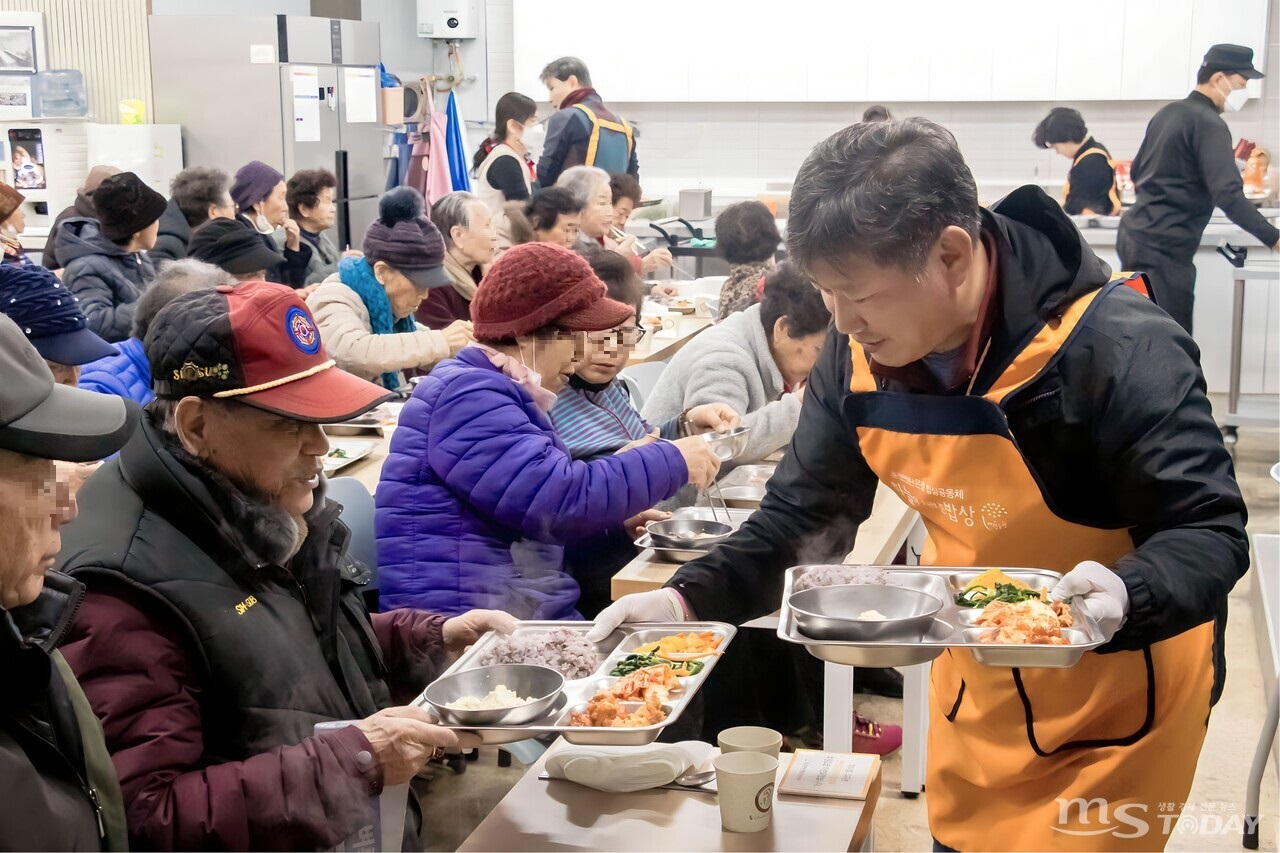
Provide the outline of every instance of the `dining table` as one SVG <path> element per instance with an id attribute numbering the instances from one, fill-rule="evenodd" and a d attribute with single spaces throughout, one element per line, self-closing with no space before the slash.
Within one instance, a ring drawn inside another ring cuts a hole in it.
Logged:
<path id="1" fill-rule="evenodd" d="M 548 759 L 569 746 L 561 739 L 528 768 L 523 776 L 457 850 L 464 851 L 653 851 L 657 850 L 736 851 L 860 851 L 873 849 L 873 817 L 881 792 L 881 773 L 877 770 L 866 799 L 858 800 L 779 794 L 775 796 L 770 827 L 750 834 L 722 830 L 716 794 L 694 790 L 652 789 L 626 793 L 604 792 L 562 779 L 541 779 Z M 781 755 L 776 780 L 782 780 L 790 755 Z"/>

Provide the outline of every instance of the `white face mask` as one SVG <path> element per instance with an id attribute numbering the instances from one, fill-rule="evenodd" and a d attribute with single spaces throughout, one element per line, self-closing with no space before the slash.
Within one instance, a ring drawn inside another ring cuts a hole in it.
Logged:
<path id="1" fill-rule="evenodd" d="M 540 123 L 534 126 L 526 128 L 522 133 L 521 141 L 525 146 L 530 156 L 536 160 L 541 156 L 545 144 L 546 136 L 546 130 L 544 124 Z"/>
<path id="2" fill-rule="evenodd" d="M 1238 112 L 1250 98 L 1251 96 L 1247 88 L 1238 89 L 1238 90 L 1228 88 L 1228 91 L 1224 92 L 1219 87 L 1219 91 L 1224 95 L 1224 101 L 1223 108 L 1224 112 Z M 1227 86 L 1230 87 L 1229 81 Z"/>
<path id="3" fill-rule="evenodd" d="M 254 221 L 255 228 L 262 234 L 273 234 L 275 229 L 263 214 L 259 213 Z"/>

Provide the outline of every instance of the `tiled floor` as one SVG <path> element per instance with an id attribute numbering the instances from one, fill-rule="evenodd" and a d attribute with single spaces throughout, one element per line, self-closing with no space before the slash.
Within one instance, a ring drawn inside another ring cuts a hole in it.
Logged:
<path id="1" fill-rule="evenodd" d="M 1190 802 L 1215 805 L 1218 814 L 1229 818 L 1233 808 L 1242 815 L 1247 776 L 1265 709 L 1249 594 L 1251 579 L 1248 575 L 1231 594 L 1227 642 L 1229 674 L 1224 694 L 1212 715 Z M 493 752 L 489 750 L 461 776 L 444 773 L 433 782 L 431 793 L 422 799 L 427 822 L 424 832 L 425 850 L 453 851 L 524 772 L 518 765 L 506 769 L 497 767 Z M 1267 473 L 1280 456 L 1280 430 L 1242 430 L 1236 453 L 1237 474 L 1250 513 L 1249 534 L 1280 532 L 1280 486 Z M 885 851 L 930 850 L 925 796 L 907 801 L 896 793 L 901 775 L 901 759 L 896 755 L 884 763 L 884 792 L 876 814 L 876 848 Z M 1177 851 L 1240 850 L 1240 835 L 1226 830 L 1220 833 L 1176 832 L 1168 848 Z M 1261 850 L 1276 850 L 1278 797 L 1274 765 L 1263 779 Z M 860 712 L 884 722 L 901 721 L 901 701 L 873 698 L 860 705 Z M 1212 830 L 1214 822 L 1206 820 L 1201 825 Z"/>

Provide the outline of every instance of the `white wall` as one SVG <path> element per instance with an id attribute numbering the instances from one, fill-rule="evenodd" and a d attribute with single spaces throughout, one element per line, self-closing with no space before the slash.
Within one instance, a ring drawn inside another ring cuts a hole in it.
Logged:
<path id="1" fill-rule="evenodd" d="M 867 104 L 708 103 L 704 104 L 618 103 L 618 108 L 641 127 L 638 148 L 642 182 L 648 195 L 666 195 L 700 183 L 714 187 L 719 199 L 762 192 L 767 181 L 790 181 L 813 144 L 859 118 Z M 1019 183 L 1040 181 L 1059 188 L 1069 165 L 1065 159 L 1033 147 L 1029 138 L 1036 124 L 1054 104 L 1042 102 L 889 104 L 896 115 L 922 114 L 945 125 L 954 132 L 988 202 Z M 1081 109 L 1092 133 L 1120 159 L 1130 159 L 1136 153 L 1149 118 L 1165 102 L 1116 100 L 1063 104 Z M 486 0 L 486 63 L 484 85 L 491 102 L 514 87 L 512 0 Z M 1272 76 L 1263 81 L 1263 96 L 1227 119 L 1236 138 L 1246 137 L 1276 152 L 1280 143 L 1280 62 L 1271 60 Z M 661 63 L 660 45 L 630 45 L 639 63 Z M 1267 57 L 1279 57 L 1277 30 L 1280 14 L 1270 14 Z M 744 57 L 744 63 L 773 61 L 769 58 Z M 803 43 L 793 48 L 803 57 Z M 628 45 L 622 31 L 619 44 Z"/>

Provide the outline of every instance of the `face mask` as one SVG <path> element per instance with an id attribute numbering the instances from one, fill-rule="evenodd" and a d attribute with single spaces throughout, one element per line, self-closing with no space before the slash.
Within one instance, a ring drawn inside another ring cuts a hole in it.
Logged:
<path id="1" fill-rule="evenodd" d="M 525 375 L 517 381 L 530 395 L 539 409 L 545 413 L 549 412 L 558 399 L 556 394 L 543 387 L 541 383 L 541 373 L 525 362 L 522 348 L 519 352 L 521 365 L 525 368 Z"/>
<path id="2" fill-rule="evenodd" d="M 544 125 L 540 123 L 532 127 L 526 128 L 523 133 L 521 140 L 531 156 L 535 159 L 541 156 L 545 144 L 546 136 L 546 131 Z"/>
<path id="3" fill-rule="evenodd" d="M 269 222 L 263 214 L 259 213 L 254 221 L 254 225 L 258 232 L 264 234 L 273 234 L 275 229 Z"/>
<path id="4" fill-rule="evenodd" d="M 1223 106 L 1224 112 L 1238 112 L 1250 98 L 1250 94 L 1247 88 L 1237 90 L 1229 89 L 1223 93 L 1225 98 Z"/>

